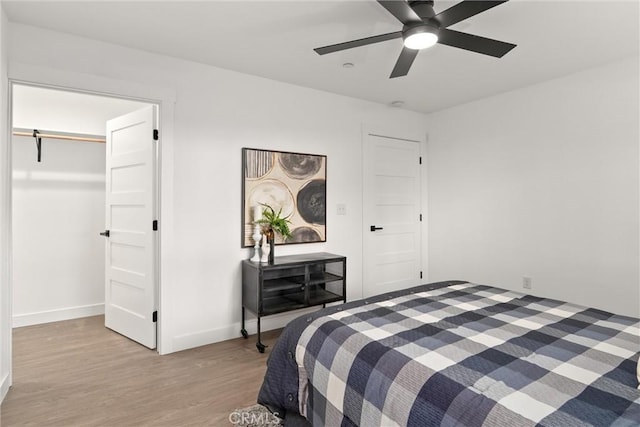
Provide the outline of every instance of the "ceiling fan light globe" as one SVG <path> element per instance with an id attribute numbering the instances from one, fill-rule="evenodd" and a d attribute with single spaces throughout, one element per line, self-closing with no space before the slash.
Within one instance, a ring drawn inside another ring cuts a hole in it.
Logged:
<path id="1" fill-rule="evenodd" d="M 410 49 L 422 50 L 434 46 L 438 41 L 438 36 L 431 32 L 416 32 L 418 33 L 411 34 L 404 38 L 404 46 Z"/>

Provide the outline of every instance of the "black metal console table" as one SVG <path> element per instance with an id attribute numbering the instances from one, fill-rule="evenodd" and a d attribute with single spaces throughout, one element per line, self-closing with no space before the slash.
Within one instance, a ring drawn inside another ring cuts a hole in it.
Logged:
<path id="1" fill-rule="evenodd" d="M 244 338 L 248 338 L 248 334 L 245 328 L 245 308 L 257 316 L 257 341 L 256 346 L 259 352 L 264 353 L 266 346 L 260 341 L 260 321 L 261 317 L 283 312 L 340 301 L 346 302 L 346 257 L 328 253 L 311 253 L 305 254 L 276 257 L 273 264 L 263 263 L 246 260 L 242 261 L 242 326 L 241 333 Z"/>

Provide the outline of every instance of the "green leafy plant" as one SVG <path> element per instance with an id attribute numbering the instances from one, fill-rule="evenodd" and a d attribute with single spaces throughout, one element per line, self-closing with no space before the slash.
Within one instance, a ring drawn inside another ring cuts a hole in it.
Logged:
<path id="1" fill-rule="evenodd" d="M 269 229 L 281 235 L 284 241 L 292 236 L 289 226 L 292 222 L 286 217 L 282 217 L 282 207 L 277 212 L 269 205 L 264 203 L 260 203 L 264 208 L 262 214 L 262 218 L 254 222 L 261 225 L 264 235 Z"/>

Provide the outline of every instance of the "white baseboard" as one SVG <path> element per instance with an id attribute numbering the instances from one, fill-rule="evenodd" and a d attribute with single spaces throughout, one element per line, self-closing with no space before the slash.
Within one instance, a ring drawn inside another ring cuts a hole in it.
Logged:
<path id="1" fill-rule="evenodd" d="M 173 345 L 172 352 L 175 352 L 223 341 L 241 337 L 241 323 L 239 322 L 224 327 L 175 336 L 173 339 Z M 261 318 L 261 332 L 263 332 L 284 327 L 290 321 L 308 312 L 313 312 L 318 310 L 318 306 L 313 308 L 275 315 Z M 245 328 L 250 335 L 257 334 L 257 319 L 253 317 L 245 321 Z M 254 336 L 248 338 L 255 340 Z"/>
<path id="2" fill-rule="evenodd" d="M 8 373 L 2 378 L 2 382 L 0 384 L 0 402 L 2 402 L 7 394 L 9 390 L 10 384 L 11 386 L 10 380 L 10 376 Z"/>
<path id="3" fill-rule="evenodd" d="M 53 322 L 105 314 L 104 303 L 88 305 L 31 313 L 13 315 L 13 328 Z"/>

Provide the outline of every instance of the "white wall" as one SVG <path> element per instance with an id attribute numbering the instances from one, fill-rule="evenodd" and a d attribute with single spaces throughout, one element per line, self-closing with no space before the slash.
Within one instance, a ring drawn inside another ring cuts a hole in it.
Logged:
<path id="1" fill-rule="evenodd" d="M 639 62 L 637 57 L 429 115 L 428 159 L 429 189 L 429 280 L 464 279 L 522 291 L 522 275 L 533 278 L 533 294 L 570 301 L 628 315 L 640 316 L 639 261 Z"/>
<path id="2" fill-rule="evenodd" d="M 38 163 L 36 146 L 33 138 L 14 136 L 12 140 L 13 191 L 12 196 L 12 229 L 13 327 L 56 321 L 104 313 L 104 238 L 98 234 L 105 227 L 105 144 L 43 138 L 42 143 L 42 161 Z M 146 104 L 112 98 L 14 84 L 12 91 L 12 122 L 14 128 L 37 129 L 44 133 L 51 131 L 76 134 L 105 135 L 105 121 L 140 108 Z"/>
<path id="3" fill-rule="evenodd" d="M 0 349 L 0 401 L 4 398 L 11 384 L 11 298 L 10 289 L 8 285 L 10 280 L 10 260 L 9 256 L 10 234 L 10 170 L 6 167 L 9 154 L 7 115 L 8 98 L 7 93 L 7 70 L 8 58 L 7 51 L 8 23 L 4 10 L 0 1 L 0 208 Z"/>
<path id="4" fill-rule="evenodd" d="M 98 233 L 104 229 L 105 177 L 105 144 L 49 140 L 42 140 L 42 163 L 36 162 L 36 150 L 33 138 L 14 136 L 12 150 L 13 174 L 12 216 L 13 236 L 13 327 L 22 326 L 104 313 L 104 240 Z"/>
<path id="5" fill-rule="evenodd" d="M 74 84 L 84 85 L 98 77 L 156 86 L 175 91 L 176 99 L 171 144 L 162 141 L 162 193 L 160 229 L 162 254 L 161 332 L 165 353 L 238 336 L 240 327 L 240 261 L 250 256 L 250 250 L 240 248 L 241 194 L 241 147 L 277 149 L 328 155 L 328 190 L 327 243 L 276 247 L 280 254 L 328 250 L 348 257 L 348 299 L 361 296 L 362 284 L 361 128 L 363 124 L 375 124 L 379 127 L 405 128 L 410 133 L 425 133 L 424 115 L 215 68 L 25 26 L 11 24 L 10 75 L 17 77 L 26 63 L 50 75 L 75 73 Z M 336 216 L 337 203 L 346 203 L 348 215 Z"/>

